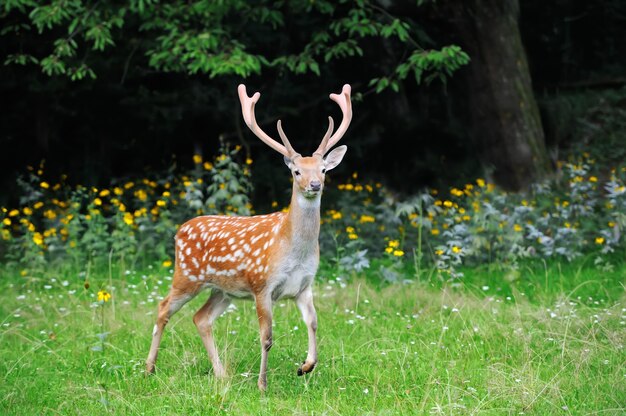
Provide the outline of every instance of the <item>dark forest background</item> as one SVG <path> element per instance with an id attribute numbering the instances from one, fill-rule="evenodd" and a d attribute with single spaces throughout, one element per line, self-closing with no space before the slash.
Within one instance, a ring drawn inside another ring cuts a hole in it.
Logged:
<path id="1" fill-rule="evenodd" d="M 590 150 L 611 159 L 624 158 L 624 109 L 626 105 L 626 2 L 615 0 L 338 1 L 234 1 L 230 2 L 133 0 L 129 2 L 4 0 L 0 8 L 0 98 L 0 205 L 16 199 L 16 176 L 45 159 L 46 172 L 52 179 L 67 173 L 70 182 L 94 185 L 109 183 L 110 179 L 193 165 L 192 154 L 216 155 L 220 140 L 241 145 L 254 162 L 255 201 L 282 195 L 289 178 L 278 155 L 245 130 L 235 87 L 244 81 L 249 91 L 263 94 L 257 108 L 257 119 L 272 136 L 279 117 L 297 151 L 312 153 L 324 133 L 328 114 L 339 122 L 341 114 L 327 96 L 349 82 L 353 88 L 354 120 L 342 143 L 349 145 L 348 161 L 336 175 L 348 175 L 356 171 L 399 192 L 411 192 L 421 187 L 454 185 L 478 176 L 486 177 L 507 189 L 518 190 L 553 173 L 558 159 L 572 150 Z M 611 131 L 601 137 L 593 134 L 608 123 Z M 617 108 L 609 120 L 602 116 Z"/>

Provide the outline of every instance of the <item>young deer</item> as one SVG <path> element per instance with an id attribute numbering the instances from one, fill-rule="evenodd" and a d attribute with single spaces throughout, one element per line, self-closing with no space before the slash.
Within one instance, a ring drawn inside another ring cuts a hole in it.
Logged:
<path id="1" fill-rule="evenodd" d="M 345 84 L 340 94 L 331 94 L 330 98 L 339 105 L 343 114 L 343 121 L 333 135 L 333 119 L 329 116 L 329 127 L 320 145 L 311 157 L 303 157 L 294 150 L 278 122 L 277 127 L 283 146 L 271 138 L 257 125 L 254 110 L 260 96 L 259 92 L 248 98 L 245 85 L 239 85 L 238 91 L 245 123 L 258 138 L 282 155 L 293 176 L 291 204 L 288 211 L 249 217 L 217 216 L 203 216 L 192 219 L 180 227 L 175 238 L 176 253 L 174 279 L 169 295 L 160 303 L 151 346 L 146 366 L 148 372 L 154 372 L 158 350 L 164 328 L 171 317 L 186 303 L 207 287 L 212 289 L 210 297 L 193 318 L 208 354 L 216 377 L 224 377 L 225 370 L 218 356 L 212 332 L 214 322 L 228 307 L 232 297 L 254 298 L 260 328 L 261 360 L 258 387 L 265 391 L 268 353 L 272 345 L 272 302 L 281 298 L 294 298 L 308 330 L 308 351 L 306 359 L 298 370 L 298 376 L 311 372 L 317 363 L 316 331 L 317 321 L 311 286 L 318 267 L 319 256 L 320 202 L 326 172 L 336 167 L 341 161 L 347 149 L 345 145 L 328 152 L 343 136 L 351 122 L 352 114 L 350 97 L 351 87 Z"/>

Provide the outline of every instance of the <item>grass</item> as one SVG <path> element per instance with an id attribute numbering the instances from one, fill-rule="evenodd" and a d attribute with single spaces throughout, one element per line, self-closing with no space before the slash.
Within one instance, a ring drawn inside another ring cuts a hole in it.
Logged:
<path id="1" fill-rule="evenodd" d="M 241 301 L 218 320 L 215 331 L 218 347 L 230 375 L 220 382 L 208 372 L 210 365 L 191 318 L 209 294 L 199 296 L 174 317 L 165 332 L 156 375 L 147 377 L 143 373 L 159 296 L 167 294 L 167 271 L 148 268 L 144 271 L 89 270 L 90 289 L 83 289 L 84 276 L 73 270 L 51 270 L 38 277 L 19 277 L 6 270 L 0 282 L 3 295 L 0 305 L 0 414 L 238 414 L 327 414 L 331 415 L 394 414 L 624 414 L 626 410 L 626 324 L 626 299 L 623 285 L 626 268 L 623 264 L 610 272 L 600 272 L 591 265 L 581 264 L 527 267 L 514 274 L 488 268 L 467 270 L 464 282 L 459 285 L 442 284 L 434 279 L 387 285 L 380 283 L 375 271 L 347 279 L 318 281 L 315 288 L 319 322 L 320 363 L 313 374 L 297 378 L 296 368 L 306 355 L 306 331 L 293 302 L 286 300 L 275 303 L 274 345 L 269 358 L 268 391 L 264 396 L 257 391 L 256 380 L 260 355 L 255 311 L 251 302 Z M 102 306 L 95 302 L 96 293 L 101 286 L 113 292 L 113 299 Z"/>

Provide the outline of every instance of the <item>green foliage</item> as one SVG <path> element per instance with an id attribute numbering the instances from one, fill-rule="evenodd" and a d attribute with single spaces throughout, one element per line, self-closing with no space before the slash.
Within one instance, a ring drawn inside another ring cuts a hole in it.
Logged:
<path id="1" fill-rule="evenodd" d="M 313 73 L 318 76 L 329 70 L 330 63 L 344 58 L 365 55 L 364 48 L 375 40 L 389 42 L 410 56 L 395 68 L 393 77 L 379 77 L 370 81 L 378 93 L 390 86 L 396 92 L 400 83 L 412 72 L 417 83 L 421 83 L 423 74 L 427 74 L 426 82 L 438 79 L 443 81 L 461 66 L 469 62 L 467 55 L 456 46 L 445 47 L 440 50 L 424 50 L 413 38 L 421 29 L 413 22 L 393 15 L 375 2 L 367 1 L 350 2 L 310 1 L 264 1 L 253 4 L 245 1 L 215 2 L 181 0 L 160 4 L 155 1 L 132 1 L 127 4 L 57 0 L 47 3 L 22 0 L 5 3 L 5 14 L 12 16 L 22 14 L 21 24 L 9 25 L 13 30 L 2 30 L 5 36 L 24 36 L 36 28 L 38 39 L 49 43 L 47 56 L 22 52 L 9 54 L 4 63 L 17 65 L 38 64 L 47 76 L 68 76 L 72 81 L 96 77 L 96 68 L 106 56 L 102 52 L 126 53 L 116 48 L 130 36 L 135 49 L 140 49 L 147 59 L 147 66 L 158 71 L 191 74 L 205 74 L 212 78 L 231 75 L 243 77 L 262 73 L 264 68 L 275 68 L 297 74 Z M 265 50 L 273 35 L 263 38 L 258 32 L 286 31 L 286 21 L 296 26 L 308 41 L 302 46 L 297 40 L 300 36 L 281 35 L 278 49 Z M 284 47 L 293 39 L 293 46 Z"/>
<path id="2" fill-rule="evenodd" d="M 625 251 L 623 232 L 626 227 L 626 166 L 615 166 L 607 179 L 601 179 L 602 168 L 588 154 L 559 164 L 561 177 L 538 184 L 525 194 L 508 194 L 482 179 L 445 192 L 431 190 L 406 199 L 399 199 L 379 183 L 360 182 L 356 172 L 344 183 L 327 187 L 320 239 L 321 250 L 339 270 L 349 274 L 358 273 L 376 264 L 382 280 L 397 281 L 408 259 L 412 260 L 416 276 L 431 266 L 443 280 L 463 277 L 462 266 L 497 263 L 511 270 L 518 270 L 521 262 L 530 259 L 563 259 L 568 261 L 590 254 L 601 271 L 613 268 L 608 254 Z M 194 155 L 195 168 L 184 174 L 176 174 L 171 170 L 159 176 L 133 181 L 115 181 L 106 189 L 71 188 L 61 182 L 54 185 L 42 181 L 43 169 L 31 173 L 20 182 L 24 192 L 19 208 L 4 208 L 2 215 L 2 243 L 9 262 L 40 271 L 49 263 L 69 258 L 79 263 L 89 260 L 101 261 L 110 255 L 135 261 L 139 259 L 167 261 L 172 258 L 171 238 L 181 224 L 192 216 L 205 214 L 249 215 L 253 212 L 249 197 L 251 160 L 239 161 L 239 148 L 225 148 L 211 162 L 203 161 L 201 155 Z"/>
<path id="3" fill-rule="evenodd" d="M 248 195 L 251 191 L 249 166 L 239 160 L 240 147 L 223 146 L 212 162 L 203 162 L 200 155 L 194 155 L 194 167 L 190 172 L 178 173 L 171 170 L 161 175 L 132 180 L 116 180 L 104 189 L 88 188 L 79 185 L 72 188 L 62 180 L 54 185 L 43 180 L 43 165 L 19 180 L 23 192 L 20 209 L 3 209 L 0 218 L 2 222 L 0 252 L 5 252 L 7 264 L 20 264 L 32 271 L 45 269 L 47 265 L 72 260 L 73 264 L 107 262 L 110 256 L 117 260 L 124 259 L 132 263 L 144 259 L 172 259 L 172 237 L 180 225 L 195 215 L 212 214 L 250 214 L 251 208 Z"/>

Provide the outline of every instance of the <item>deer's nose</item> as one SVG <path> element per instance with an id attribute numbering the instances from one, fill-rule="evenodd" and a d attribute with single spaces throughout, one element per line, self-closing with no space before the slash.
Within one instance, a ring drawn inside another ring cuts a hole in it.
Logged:
<path id="1" fill-rule="evenodd" d="M 311 190 L 315 191 L 319 191 L 321 188 L 321 182 L 319 181 L 312 181 L 311 180 L 310 185 Z"/>

